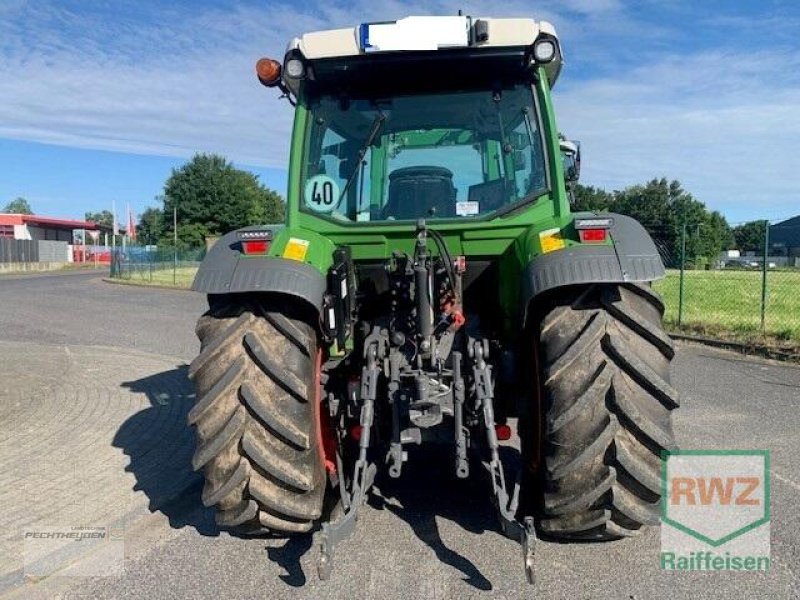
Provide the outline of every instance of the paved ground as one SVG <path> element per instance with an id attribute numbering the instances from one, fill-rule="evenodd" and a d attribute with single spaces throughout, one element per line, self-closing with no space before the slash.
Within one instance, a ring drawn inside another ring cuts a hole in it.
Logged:
<path id="1" fill-rule="evenodd" d="M 203 307 L 203 299 L 190 293 L 115 286 L 102 283 L 90 274 L 0 279 L 0 507 L 0 595 L 14 597 L 248 597 L 292 598 L 343 597 L 533 597 L 523 580 L 518 548 L 498 535 L 484 488 L 477 484 L 454 485 L 446 456 L 412 457 L 414 477 L 384 486 L 365 512 L 355 537 L 341 546 L 332 580 L 321 584 L 314 574 L 315 549 L 309 539 L 283 541 L 233 538 L 216 530 L 212 516 L 199 502 L 200 483 L 190 470 L 191 434 L 182 424 L 193 400 L 184 367 L 196 351 L 192 324 Z M 693 346 L 680 346 L 673 377 L 684 398 L 675 425 L 681 446 L 701 448 L 769 448 L 773 454 L 772 570 L 767 574 L 667 574 L 658 568 L 659 535 L 653 530 L 638 538 L 605 545 L 539 544 L 537 598 L 794 598 L 800 596 L 796 571 L 800 558 L 800 417 L 800 369 Z M 76 523 L 123 525 L 126 560 L 124 575 L 98 578 L 54 577 L 35 582 L 22 576 L 20 529 L 34 526 Z"/>
<path id="2" fill-rule="evenodd" d="M 99 275 L 92 273 L 61 273 L 52 275 L 18 276 L 6 276 L 0 279 L 0 339 L 12 341 L 32 340 L 40 343 L 79 346 L 95 345 L 128 348 L 191 360 L 198 348 L 193 331 L 197 316 L 205 309 L 205 301 L 202 295 L 176 290 L 158 290 L 129 286 L 119 286 L 102 282 Z"/>
<path id="3" fill-rule="evenodd" d="M 115 525 L 125 528 L 149 512 L 148 507 L 157 506 L 179 495 L 193 479 L 190 473 L 191 448 L 185 433 L 185 413 L 194 400 L 185 383 L 185 367 L 175 360 L 134 351 L 110 352 L 107 348 L 62 346 L 0 341 L 0 458 L 0 506 L 4 507 L 0 523 L 0 589 L 22 582 L 23 567 L 21 530 L 54 525 Z"/>

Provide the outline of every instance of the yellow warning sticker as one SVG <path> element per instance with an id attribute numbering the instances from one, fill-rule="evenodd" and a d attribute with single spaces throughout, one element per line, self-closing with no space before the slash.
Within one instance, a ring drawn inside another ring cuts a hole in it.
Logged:
<path id="1" fill-rule="evenodd" d="M 304 261 L 310 244 L 311 243 L 307 240 L 296 238 L 290 238 L 284 249 L 282 256 L 287 259 L 299 261 Z"/>
<path id="2" fill-rule="evenodd" d="M 566 244 L 563 238 L 562 239 L 560 229 L 556 228 L 555 229 L 551 229 L 540 232 L 539 237 L 543 253 L 547 253 L 565 248 Z"/>

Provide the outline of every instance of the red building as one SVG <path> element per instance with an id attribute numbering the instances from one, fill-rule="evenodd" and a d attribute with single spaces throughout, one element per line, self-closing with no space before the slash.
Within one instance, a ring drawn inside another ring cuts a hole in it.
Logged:
<path id="1" fill-rule="evenodd" d="M 73 234 L 74 230 L 98 231 L 105 230 L 103 226 L 90 222 L 78 220 L 62 219 L 32 215 L 8 213 L 0 213 L 0 238 L 7 238 L 19 240 L 33 240 L 62 241 L 72 244 L 73 240 Z"/>
<path id="2" fill-rule="evenodd" d="M 87 221 L 11 213 L 0 213 L 0 263 L 33 262 L 109 262 L 110 256 L 108 249 L 101 246 L 106 241 L 100 234 L 110 232 L 112 228 Z M 78 244 L 73 245 L 76 231 L 82 231 Z"/>

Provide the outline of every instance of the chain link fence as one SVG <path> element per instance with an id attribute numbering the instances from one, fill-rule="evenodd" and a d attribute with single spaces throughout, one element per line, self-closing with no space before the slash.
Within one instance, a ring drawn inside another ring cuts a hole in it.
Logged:
<path id="1" fill-rule="evenodd" d="M 139 246 L 129 246 L 113 250 L 111 256 L 110 277 L 135 283 L 181 287 L 189 287 L 196 271 L 206 252 L 205 248 L 176 249 L 171 247 Z"/>
<path id="2" fill-rule="evenodd" d="M 669 231 L 657 225 L 649 226 L 667 267 L 667 277 L 653 286 L 664 298 L 666 306 L 666 319 L 668 327 L 677 332 L 723 340 L 765 344 L 797 354 L 800 350 L 800 217 L 775 224 L 765 221 L 748 224 L 749 230 L 736 236 L 739 249 L 725 251 L 716 256 L 700 256 L 694 250 L 705 233 L 703 228 L 689 224 L 679 227 L 677 232 Z"/>
<path id="3" fill-rule="evenodd" d="M 666 278 L 653 284 L 666 303 L 666 325 L 671 331 L 695 336 L 754 344 L 765 344 L 800 355 L 800 216 L 774 225 L 768 221 L 750 222 L 748 235 L 736 235 L 736 249 L 709 256 L 707 239 L 712 233 L 700 225 L 689 223 L 677 226 L 657 223 L 643 223 L 655 241 L 667 269 Z M 130 246 L 112 252 L 111 277 L 146 284 L 189 287 L 199 264 L 205 255 L 205 248 L 183 249 Z"/>

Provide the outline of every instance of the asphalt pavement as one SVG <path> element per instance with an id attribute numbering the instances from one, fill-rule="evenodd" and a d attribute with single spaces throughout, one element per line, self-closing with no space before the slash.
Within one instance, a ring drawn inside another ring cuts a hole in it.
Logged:
<path id="1" fill-rule="evenodd" d="M 194 322 L 206 306 L 204 295 L 178 290 L 168 290 L 110 284 L 102 281 L 108 270 L 67 272 L 44 275 L 19 276 L 3 275 L 0 280 L 0 339 L 11 341 L 30 341 L 46 344 L 81 346 L 102 346 L 133 349 L 191 360 L 199 347 L 194 332 Z"/>
<path id="2" fill-rule="evenodd" d="M 203 297 L 189 292 L 104 284 L 96 273 L 0 278 L 0 525 L 0 596 L 24 598 L 451 598 L 455 597 L 594 598 L 795 598 L 800 596 L 797 567 L 800 562 L 800 368 L 697 346 L 679 345 L 672 380 L 682 395 L 683 406 L 675 415 L 676 435 L 682 448 L 770 449 L 772 453 L 772 567 L 768 573 L 674 573 L 659 569 L 659 532 L 654 528 L 635 538 L 608 544 L 537 544 L 537 587 L 525 584 L 519 548 L 498 533 L 485 481 L 455 482 L 448 453 L 413 453 L 401 481 L 380 482 L 358 525 L 356 534 L 337 549 L 335 570 L 329 582 L 318 581 L 314 566 L 318 549 L 309 536 L 289 540 L 239 539 L 216 530 L 212 513 L 200 504 L 201 483 L 188 464 L 193 438 L 183 423 L 193 399 L 185 368 L 197 350 L 193 324 L 205 306 Z M 124 571 L 101 577 L 72 576 L 26 577 L 20 549 L 22 528 L 62 524 L 120 524 L 124 529 Z M 508 460 L 516 459 L 516 442 L 503 449 Z"/>

